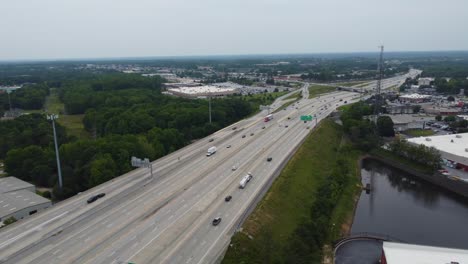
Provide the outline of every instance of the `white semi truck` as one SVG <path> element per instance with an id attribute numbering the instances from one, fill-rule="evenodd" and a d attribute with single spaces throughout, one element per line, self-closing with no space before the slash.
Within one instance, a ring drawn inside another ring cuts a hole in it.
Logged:
<path id="1" fill-rule="evenodd" d="M 252 175 L 249 171 L 248 174 L 242 178 L 239 184 L 239 188 L 241 189 L 245 188 L 246 184 L 251 180 L 253 176 Z"/>
<path id="2" fill-rule="evenodd" d="M 206 156 L 210 156 L 214 154 L 215 152 L 216 154 L 217 148 L 214 146 L 213 146 L 209 148 L 207 152 Z"/>

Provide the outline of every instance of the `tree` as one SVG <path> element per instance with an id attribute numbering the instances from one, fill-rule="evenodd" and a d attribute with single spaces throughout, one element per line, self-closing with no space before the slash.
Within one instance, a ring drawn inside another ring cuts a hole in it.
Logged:
<path id="1" fill-rule="evenodd" d="M 448 116 L 444 118 L 444 121 L 447 122 L 452 122 L 456 121 L 456 120 L 455 116 Z"/>
<path id="2" fill-rule="evenodd" d="M 438 115 L 434 118 L 438 121 L 441 121 L 442 120 L 442 116 L 440 115 Z"/>
<path id="3" fill-rule="evenodd" d="M 380 136 L 389 137 L 393 137 L 394 135 L 394 125 L 392 119 L 388 116 L 379 116 L 377 122 L 377 128 Z"/>
<path id="4" fill-rule="evenodd" d="M 421 106 L 420 105 L 417 105 L 413 106 L 413 112 L 415 113 L 419 113 L 421 108 Z"/>
<path id="5" fill-rule="evenodd" d="M 17 221 L 18 220 L 14 217 L 12 216 L 8 218 L 3 221 L 3 223 L 5 226 L 13 223 Z"/>

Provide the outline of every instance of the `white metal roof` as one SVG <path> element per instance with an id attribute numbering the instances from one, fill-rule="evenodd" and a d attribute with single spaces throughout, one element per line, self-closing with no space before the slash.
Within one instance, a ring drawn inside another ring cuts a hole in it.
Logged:
<path id="1" fill-rule="evenodd" d="M 173 88 L 167 90 L 172 91 L 173 91 L 181 93 L 190 94 L 201 94 L 214 93 L 231 92 L 235 90 L 236 89 L 230 88 L 219 88 L 214 86 L 210 86 L 206 85 L 206 86 L 187 87 Z"/>
<path id="2" fill-rule="evenodd" d="M 430 147 L 434 147 L 440 151 L 441 151 L 464 158 L 468 158 L 468 133 L 460 133 L 462 134 L 441 135 L 437 136 L 425 137 L 411 138 L 407 141 L 417 144 L 421 144 Z"/>
<path id="3" fill-rule="evenodd" d="M 27 182 L 21 180 L 15 177 L 2 177 L 4 178 L 0 178 L 0 194 L 28 188 L 34 187 L 35 186 Z"/>
<path id="4" fill-rule="evenodd" d="M 413 99 L 422 99 L 429 98 L 432 96 L 430 95 L 423 95 L 415 93 L 411 94 L 401 95 L 400 98 Z"/>
<path id="5" fill-rule="evenodd" d="M 468 263 L 468 250 L 456 249 L 439 247 L 416 245 L 399 243 L 389 242 L 383 242 L 383 249 L 387 263 L 390 264 L 444 264 L 457 263 L 461 264 Z"/>
<path id="6" fill-rule="evenodd" d="M 47 199 L 32 192 L 25 190 L 21 190 L 12 192 L 4 193 L 0 193 L 0 218 L 14 213 L 25 208 L 31 207 L 39 204 L 50 203 L 50 200 Z"/>

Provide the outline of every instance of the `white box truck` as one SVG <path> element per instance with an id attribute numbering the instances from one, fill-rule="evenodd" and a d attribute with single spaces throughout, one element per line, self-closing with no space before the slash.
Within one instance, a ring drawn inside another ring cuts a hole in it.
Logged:
<path id="1" fill-rule="evenodd" d="M 207 152 L 206 156 L 210 156 L 214 154 L 215 152 L 216 154 L 217 148 L 214 146 L 213 146 L 209 148 Z"/>
<path id="2" fill-rule="evenodd" d="M 246 185 L 252 178 L 253 177 L 251 173 L 249 172 L 247 175 L 242 178 L 239 184 L 239 188 L 242 189 L 243 189 Z"/>

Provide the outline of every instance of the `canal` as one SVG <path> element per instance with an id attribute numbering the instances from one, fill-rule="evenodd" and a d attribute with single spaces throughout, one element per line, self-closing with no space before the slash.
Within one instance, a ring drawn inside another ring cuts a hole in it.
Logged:
<path id="1" fill-rule="evenodd" d="M 468 200 L 447 191 L 439 187 L 426 182 L 400 170 L 388 166 L 380 162 L 368 159 L 363 162 L 361 173 L 363 186 L 370 182 L 372 189 L 370 193 L 362 192 L 358 202 L 351 230 L 351 234 L 366 232 L 378 233 L 397 238 L 407 243 L 457 248 L 468 249 Z M 365 249 L 375 248 L 374 260 L 360 263 L 375 263 L 381 251 L 381 243 L 377 242 L 370 246 L 367 242 L 361 242 L 354 245 L 348 245 L 337 253 L 336 263 L 359 263 L 351 260 L 350 252 L 356 253 Z"/>

